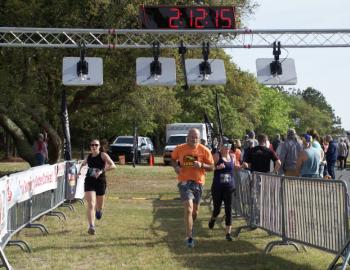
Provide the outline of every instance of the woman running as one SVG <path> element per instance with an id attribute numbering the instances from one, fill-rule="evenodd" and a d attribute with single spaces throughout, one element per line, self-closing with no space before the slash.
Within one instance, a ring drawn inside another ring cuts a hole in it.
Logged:
<path id="1" fill-rule="evenodd" d="M 213 229 L 216 219 L 220 212 L 221 208 L 222 202 L 224 202 L 225 210 L 225 223 L 226 227 L 225 232 L 227 241 L 232 241 L 233 239 L 231 235 L 232 221 L 232 194 L 234 190 L 234 181 L 233 172 L 235 165 L 235 155 L 230 152 L 232 145 L 232 141 L 225 141 L 221 146 L 219 152 L 213 155 L 215 167 L 214 176 L 211 189 L 214 209 L 213 210 L 212 216 L 208 224 L 209 228 Z"/>
<path id="2" fill-rule="evenodd" d="M 88 164 L 88 169 L 86 175 L 84 186 L 85 196 L 87 203 L 87 217 L 89 224 L 88 233 L 92 235 L 95 234 L 95 218 L 99 220 L 102 218 L 102 211 L 104 204 L 105 195 L 106 187 L 106 177 L 105 172 L 112 169 L 116 167 L 114 163 L 109 156 L 109 155 L 103 152 L 100 146 L 100 141 L 94 138 L 90 143 L 91 152 L 83 162 L 82 167 Z"/>

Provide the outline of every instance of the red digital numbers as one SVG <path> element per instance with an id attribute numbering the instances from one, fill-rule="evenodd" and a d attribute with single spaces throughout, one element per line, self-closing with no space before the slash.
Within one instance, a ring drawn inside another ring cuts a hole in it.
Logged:
<path id="1" fill-rule="evenodd" d="M 180 15 L 181 14 L 179 9 L 177 8 L 170 8 L 170 11 L 175 13 L 175 15 L 170 17 L 169 18 L 169 24 L 168 22 L 169 28 L 173 29 L 177 29 L 179 28 L 179 24 L 178 24 L 179 23 Z M 179 22 L 177 24 L 176 23 L 176 22 Z"/>
<path id="2" fill-rule="evenodd" d="M 232 26 L 232 21 L 230 17 L 229 16 L 230 12 L 231 14 L 231 10 L 226 8 L 224 8 L 220 10 L 220 17 L 223 22 L 227 22 L 227 25 L 222 25 L 222 28 L 225 28 L 230 29 Z M 228 17 L 225 17 L 225 13 L 227 14 L 228 12 Z M 219 28 L 219 26 L 215 26 L 218 28 Z"/>
<path id="3" fill-rule="evenodd" d="M 150 29 L 231 29 L 235 28 L 235 11 L 234 7 L 228 7 L 230 6 L 222 7 L 196 6 L 187 7 L 185 6 L 163 6 L 159 7 L 153 6 L 148 7 L 146 6 L 142 6 L 141 13 L 142 27 Z"/>
<path id="4" fill-rule="evenodd" d="M 195 21 L 194 26 L 196 29 L 203 29 L 204 27 L 204 21 L 206 17 L 206 10 L 203 8 L 196 8 L 196 11 L 199 15 L 195 17 Z"/>

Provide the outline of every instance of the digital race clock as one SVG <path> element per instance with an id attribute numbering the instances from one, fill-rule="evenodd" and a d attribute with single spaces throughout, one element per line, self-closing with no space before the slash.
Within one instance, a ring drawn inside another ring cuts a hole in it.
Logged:
<path id="1" fill-rule="evenodd" d="M 211 6 L 140 6 L 140 15 L 141 27 L 144 29 L 236 29 L 235 7 Z"/>

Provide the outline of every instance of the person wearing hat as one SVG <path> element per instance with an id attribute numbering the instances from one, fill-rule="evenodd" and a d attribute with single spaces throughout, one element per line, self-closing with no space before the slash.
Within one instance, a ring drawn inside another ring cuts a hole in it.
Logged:
<path id="1" fill-rule="evenodd" d="M 45 163 L 48 159 L 48 154 L 47 145 L 44 139 L 44 135 L 41 133 L 39 133 L 37 139 L 34 143 L 33 148 L 36 162 L 36 166 L 39 166 L 45 164 Z"/>
<path id="2" fill-rule="evenodd" d="M 319 169 L 319 167 L 321 159 L 320 153 L 316 148 L 312 146 L 312 136 L 308 134 L 305 134 L 302 140 L 303 141 L 304 149 L 300 154 L 297 160 L 297 169 L 301 177 L 316 178 L 320 178 Z"/>
<path id="3" fill-rule="evenodd" d="M 222 202 L 224 202 L 225 212 L 225 226 L 226 224 L 225 232 L 227 241 L 232 241 L 233 239 L 231 235 L 232 219 L 232 193 L 234 192 L 235 184 L 234 177 L 233 173 L 235 165 L 235 154 L 230 152 L 232 145 L 232 141 L 228 140 L 224 140 L 220 147 L 220 151 L 213 155 L 215 167 L 214 168 L 214 176 L 211 188 L 211 190 L 213 201 L 213 207 L 214 207 L 211 218 L 208 224 L 209 229 L 213 229 L 216 219 L 219 214 L 221 210 Z"/>

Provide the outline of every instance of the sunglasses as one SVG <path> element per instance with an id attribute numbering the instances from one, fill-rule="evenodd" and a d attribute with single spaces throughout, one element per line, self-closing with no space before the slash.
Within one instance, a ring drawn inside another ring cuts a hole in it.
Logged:
<path id="1" fill-rule="evenodd" d="M 232 146 L 232 144 L 224 144 L 222 145 L 226 148 L 231 148 Z"/>
<path id="2" fill-rule="evenodd" d="M 95 147 L 99 146 L 99 144 L 90 144 L 91 147 Z"/>

